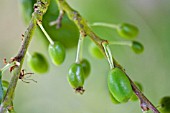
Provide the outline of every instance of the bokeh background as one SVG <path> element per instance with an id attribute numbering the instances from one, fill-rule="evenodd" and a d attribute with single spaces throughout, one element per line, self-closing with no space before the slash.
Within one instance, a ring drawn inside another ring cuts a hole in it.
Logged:
<path id="1" fill-rule="evenodd" d="M 75 1 L 68 0 L 72 7 L 79 11 L 89 23 L 98 22 L 118 23 L 127 22 L 134 24 L 141 30 L 137 40 L 144 44 L 145 49 L 144 53 L 137 55 L 133 53 L 129 47 L 112 46 L 113 55 L 126 70 L 126 71 L 133 80 L 138 81 L 144 86 L 144 94 L 152 101 L 154 105 L 158 105 L 159 99 L 164 96 L 170 95 L 170 77 L 169 73 L 170 61 L 170 13 L 170 0 L 127 0 L 129 1 L 121 0 L 73 0 Z M 14 106 L 17 112 L 18 113 L 140 113 L 142 112 L 139 106 L 139 102 L 129 102 L 125 104 L 117 105 L 113 105 L 108 94 L 106 77 L 109 70 L 109 65 L 105 59 L 99 60 L 92 57 L 88 52 L 88 43 L 90 40 L 86 39 L 84 49 L 84 57 L 90 60 L 92 70 L 90 75 L 85 84 L 86 91 L 83 95 L 75 94 L 67 81 L 66 77 L 69 66 L 75 61 L 76 48 L 70 49 L 67 52 L 66 60 L 61 66 L 57 67 L 52 64 L 47 53 L 47 49 L 43 42 L 35 37 L 34 37 L 29 48 L 30 53 L 37 51 L 44 54 L 50 63 L 50 69 L 48 73 L 41 75 L 35 74 L 30 77 L 39 82 L 37 83 L 32 82 L 28 84 L 19 80 L 15 93 Z M 11 57 L 16 55 L 21 43 L 21 34 L 25 32 L 26 27 L 23 22 L 22 18 L 20 14 L 19 3 L 16 1 L 1 0 L 0 7 L 0 67 L 4 66 L 2 59 L 5 58 L 10 59 Z M 100 36 L 103 38 L 108 38 L 116 40 L 119 40 L 119 37 L 114 30 L 101 27 L 93 27 L 92 29 Z M 3 75 L 3 79 L 9 80 L 12 75 L 7 72 Z M 25 62 L 24 68 L 29 72 L 30 70 Z"/>

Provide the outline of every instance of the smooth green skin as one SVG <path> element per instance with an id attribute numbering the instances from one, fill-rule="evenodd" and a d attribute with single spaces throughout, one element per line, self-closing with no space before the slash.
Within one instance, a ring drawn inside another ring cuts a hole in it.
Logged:
<path id="1" fill-rule="evenodd" d="M 56 41 L 60 41 L 64 46 L 64 47 L 68 48 L 72 48 L 76 46 L 78 41 L 79 36 L 79 32 L 76 26 L 72 21 L 68 19 L 67 15 L 65 14 L 62 21 L 62 27 L 58 29 L 56 29 L 56 26 L 50 26 L 49 23 L 56 20 L 59 14 L 58 6 L 56 2 L 56 0 L 52 0 L 49 2 L 51 2 L 49 6 L 47 11 L 43 17 L 43 18 L 42 22 L 43 26 L 49 35 L 52 39 L 52 40 Z M 26 25 L 28 25 L 33 11 L 33 6 L 36 1 L 37 0 L 19 0 L 22 8 L 22 14 Z M 41 39 L 46 39 L 46 38 L 43 33 L 40 29 L 38 29 L 35 34 L 35 37 Z"/>
<path id="2" fill-rule="evenodd" d="M 159 103 L 160 105 L 159 111 L 160 109 L 161 113 L 170 113 L 170 96 L 167 96 L 162 98 L 161 99 Z"/>
<path id="3" fill-rule="evenodd" d="M 112 103 L 116 104 L 120 104 L 120 102 L 116 100 L 114 96 L 110 93 L 109 94 L 112 101 Z"/>
<path id="4" fill-rule="evenodd" d="M 132 47 L 131 47 L 133 51 L 137 54 L 139 54 L 143 52 L 144 50 L 144 46 L 140 43 L 136 41 L 133 41 L 132 43 Z"/>
<path id="5" fill-rule="evenodd" d="M 73 63 L 69 69 L 69 72 L 67 78 L 71 86 L 75 89 L 82 87 L 83 87 L 84 83 L 84 72 L 83 68 L 81 64 Z"/>
<path id="6" fill-rule="evenodd" d="M 137 87 L 140 91 L 143 91 L 143 89 L 142 85 L 138 82 L 134 81 L 136 82 L 134 82 Z M 131 98 L 129 99 L 132 101 L 137 101 L 138 99 L 138 98 L 134 92 L 133 93 L 133 94 Z"/>
<path id="7" fill-rule="evenodd" d="M 121 23 L 123 24 L 119 24 L 117 28 L 117 31 L 120 36 L 126 39 L 133 39 L 138 35 L 139 31 L 137 27 L 133 25 L 126 23 Z"/>
<path id="8" fill-rule="evenodd" d="M 50 44 L 48 48 L 48 51 L 51 59 L 54 65 L 55 64 L 57 66 L 62 64 L 64 62 L 65 58 L 65 52 L 66 54 L 64 46 L 59 42 L 54 42 L 54 45 L 52 45 Z"/>
<path id="9" fill-rule="evenodd" d="M 93 57 L 100 59 L 104 58 L 104 56 L 100 50 L 95 43 L 91 42 L 89 46 L 89 51 Z"/>
<path id="10" fill-rule="evenodd" d="M 87 59 L 83 59 L 80 63 L 82 65 L 84 72 L 84 78 L 87 78 L 89 76 L 91 69 L 91 67 L 89 61 Z"/>
<path id="11" fill-rule="evenodd" d="M 46 73 L 48 71 L 49 67 L 49 65 L 46 59 L 42 54 L 36 52 L 34 53 L 29 57 L 28 56 L 27 62 L 31 70 L 36 73 L 41 74 Z"/>
<path id="12" fill-rule="evenodd" d="M 125 74 L 122 70 L 116 67 L 117 68 L 113 68 L 112 71 L 111 69 L 108 75 L 108 87 L 110 92 L 113 96 L 117 100 L 121 103 L 123 102 L 127 102 L 133 94 L 132 88 L 129 80 Z"/>

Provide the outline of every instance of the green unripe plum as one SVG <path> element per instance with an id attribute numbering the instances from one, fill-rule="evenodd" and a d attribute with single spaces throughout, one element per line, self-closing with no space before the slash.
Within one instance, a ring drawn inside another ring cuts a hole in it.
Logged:
<path id="1" fill-rule="evenodd" d="M 142 85 L 138 82 L 134 82 L 137 87 L 140 91 L 143 91 Z M 134 92 L 132 96 L 130 99 L 131 101 L 135 101 L 139 99 L 138 98 Z"/>
<path id="2" fill-rule="evenodd" d="M 137 36 L 139 31 L 137 27 L 133 25 L 126 23 L 121 23 L 123 24 L 119 24 L 117 28 L 117 31 L 120 36 L 127 39 L 133 39 Z"/>
<path id="3" fill-rule="evenodd" d="M 133 51 L 137 54 L 139 54 L 143 52 L 144 50 L 144 48 L 142 44 L 136 41 L 134 41 L 133 40 L 132 45 L 131 47 Z"/>
<path id="4" fill-rule="evenodd" d="M 89 61 L 86 59 L 82 59 L 84 60 L 81 60 L 80 64 L 82 65 L 84 72 L 84 78 L 87 78 L 89 76 L 91 68 Z"/>
<path id="5" fill-rule="evenodd" d="M 47 72 L 49 67 L 48 63 L 46 59 L 42 54 L 36 52 L 34 53 L 30 56 L 28 58 L 27 62 L 32 71 L 39 74 L 42 74 Z"/>
<path id="6" fill-rule="evenodd" d="M 49 45 L 48 50 L 50 57 L 53 63 L 58 66 L 59 65 L 63 63 L 65 58 L 65 49 L 63 45 L 59 42 L 55 42 L 52 46 L 52 44 Z"/>
<path id="7" fill-rule="evenodd" d="M 89 46 L 89 51 L 93 57 L 101 59 L 105 57 L 104 56 L 100 50 L 95 43 L 91 42 Z"/>
<path id="8" fill-rule="evenodd" d="M 69 69 L 69 72 L 67 78 L 71 86 L 77 91 L 80 89 L 82 89 L 84 84 L 84 72 L 83 68 L 81 64 L 73 63 Z"/>
<path id="9" fill-rule="evenodd" d="M 161 113 L 170 113 L 170 96 L 166 96 L 162 98 L 161 97 L 160 103 L 159 101 L 160 107 L 159 109 Z"/>
<path id="10" fill-rule="evenodd" d="M 116 97 L 114 98 L 121 103 L 123 102 L 127 102 L 129 100 L 133 93 L 131 85 L 129 80 L 124 72 L 120 69 L 116 67 L 117 68 L 113 68 L 112 71 L 111 69 L 108 75 L 108 86 L 110 93 L 114 96 L 112 97 Z"/>

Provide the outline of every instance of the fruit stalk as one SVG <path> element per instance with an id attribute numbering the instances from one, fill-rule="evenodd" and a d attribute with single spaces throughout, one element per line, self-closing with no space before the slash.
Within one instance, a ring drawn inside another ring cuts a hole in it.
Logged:
<path id="1" fill-rule="evenodd" d="M 99 48 L 105 56 L 107 59 L 105 52 L 105 51 L 102 45 L 104 43 L 108 43 L 108 41 L 106 40 L 104 40 L 97 36 L 91 29 L 88 25 L 88 24 L 84 18 L 78 13 L 80 12 L 78 12 L 69 6 L 69 4 L 64 0 L 56 0 L 60 8 L 64 11 L 65 11 L 69 18 L 71 20 L 75 23 L 79 30 L 81 34 L 85 36 L 88 35 L 94 42 Z M 126 75 L 128 76 L 128 80 L 129 79 L 133 90 L 140 100 L 141 102 L 141 107 L 143 111 L 145 111 L 149 109 L 153 111 L 155 113 L 160 113 L 157 109 L 144 95 L 136 86 L 126 73 Z M 118 67 L 124 71 L 123 67 L 114 59 L 114 56 L 113 58 L 112 56 L 113 60 L 114 67 Z"/>
<path id="2" fill-rule="evenodd" d="M 78 63 L 80 63 L 81 59 L 82 61 L 82 56 L 83 46 L 83 42 L 84 36 L 83 38 L 81 34 L 80 33 L 80 37 L 79 37 L 77 49 L 76 60 L 75 62 Z"/>
<path id="3" fill-rule="evenodd" d="M 3 113 L 14 108 L 12 106 L 11 104 L 13 99 L 14 93 L 19 77 L 22 67 L 23 61 L 24 63 L 24 58 L 26 54 L 28 47 L 32 38 L 32 35 L 37 25 L 37 20 L 40 21 L 42 21 L 43 16 L 48 8 L 48 6 L 50 2 L 50 0 L 37 0 L 37 3 L 35 3 L 34 8 L 34 12 L 33 12 L 31 20 L 29 25 L 24 34 L 24 39 L 21 45 L 21 47 L 16 57 L 12 58 L 12 61 L 10 62 L 16 61 L 20 63 L 20 65 L 15 67 L 12 72 L 13 72 L 13 75 L 9 84 L 9 87 L 8 87 L 6 95 L 5 95 L 3 100 L 0 106 L 0 113 Z"/>
<path id="4" fill-rule="evenodd" d="M 53 44 L 54 46 L 54 41 L 53 41 L 45 30 L 41 23 L 42 22 L 37 22 L 37 23 L 44 34 L 52 46 Z"/>

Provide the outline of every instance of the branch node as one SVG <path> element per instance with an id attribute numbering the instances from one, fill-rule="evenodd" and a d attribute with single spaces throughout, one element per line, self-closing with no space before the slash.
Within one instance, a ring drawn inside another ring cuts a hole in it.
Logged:
<path id="1" fill-rule="evenodd" d="M 56 25 L 56 29 L 57 29 L 61 28 L 62 24 L 62 20 L 65 13 L 63 10 L 60 10 L 58 18 L 54 21 L 50 22 L 49 25 L 52 26 Z"/>

